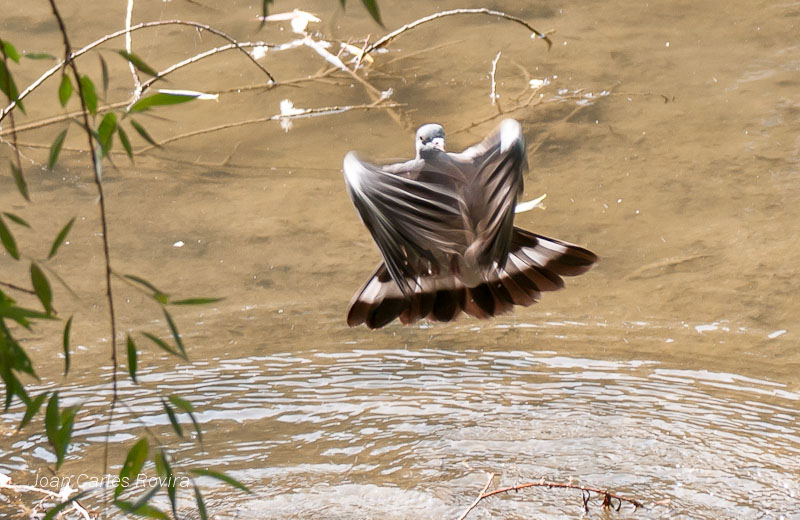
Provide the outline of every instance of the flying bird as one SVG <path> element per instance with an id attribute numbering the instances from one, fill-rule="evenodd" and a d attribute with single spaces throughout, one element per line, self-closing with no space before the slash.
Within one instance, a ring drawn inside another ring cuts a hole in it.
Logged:
<path id="1" fill-rule="evenodd" d="M 461 312 L 483 319 L 511 311 L 514 305 L 530 306 L 541 297 L 541 292 L 561 289 L 564 284 L 561 277 L 583 274 L 598 260 L 596 254 L 579 246 L 526 231 L 513 225 L 517 198 L 523 193 L 523 176 L 528 166 L 521 124 L 508 118 L 483 140 L 460 153 L 446 152 L 444 128 L 438 124 L 427 124 L 419 128 L 415 136 L 416 156 L 409 161 L 381 166 L 362 161 L 352 151 L 345 156 L 343 167 L 348 192 L 362 220 L 379 248 L 383 260 L 352 300 L 348 308 L 347 322 L 351 327 L 364 324 L 373 329 L 383 327 L 397 318 L 406 326 L 424 318 L 446 322 L 455 319 Z"/>

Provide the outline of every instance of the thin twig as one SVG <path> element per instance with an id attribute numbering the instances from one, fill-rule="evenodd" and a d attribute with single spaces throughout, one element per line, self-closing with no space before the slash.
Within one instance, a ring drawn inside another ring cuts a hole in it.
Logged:
<path id="1" fill-rule="evenodd" d="M 56 73 L 68 62 L 76 59 L 87 52 L 102 44 L 125 34 L 145 28 L 169 25 L 185 25 L 208 31 L 219 36 L 235 45 L 252 62 L 267 75 L 271 82 L 276 82 L 273 76 L 246 51 L 243 45 L 237 43 L 236 40 L 224 33 L 205 24 L 190 21 L 176 20 L 164 20 L 160 21 L 145 22 L 106 35 L 99 39 L 72 53 L 62 61 L 55 65 L 27 87 L 19 94 L 18 99 L 22 100 L 47 79 Z M 12 101 L 5 108 L 0 111 L 0 122 L 16 106 L 16 102 Z"/>
<path id="2" fill-rule="evenodd" d="M 548 50 L 552 46 L 552 42 L 547 35 L 537 30 L 525 21 L 521 19 L 502 12 L 484 8 L 478 8 L 476 9 L 457 9 L 438 12 L 405 25 L 381 38 L 366 48 L 364 53 L 370 53 L 377 49 L 382 48 L 403 33 L 424 23 L 440 18 L 448 16 L 466 14 L 480 14 L 499 17 L 515 22 L 524 26 L 537 37 L 544 40 L 548 46 Z"/>
<path id="3" fill-rule="evenodd" d="M 82 109 L 83 126 L 87 135 L 89 148 L 94 174 L 94 180 L 98 193 L 105 268 L 106 296 L 108 302 L 111 340 L 112 382 L 112 400 L 110 410 L 106 441 L 104 451 L 104 474 L 108 473 L 108 440 L 115 406 L 118 398 L 117 377 L 118 364 L 117 353 L 116 325 L 111 277 L 112 273 L 110 258 L 110 252 L 104 193 L 101 177 L 101 167 L 99 155 L 93 152 L 95 146 L 89 119 L 89 113 L 86 106 L 81 78 L 74 60 L 69 58 L 72 56 L 71 47 L 66 27 L 54 0 L 49 0 L 53 13 L 57 20 L 63 39 L 65 50 L 65 57 L 64 64 L 68 63 L 74 76 Z"/>
<path id="4" fill-rule="evenodd" d="M 8 288 L 14 290 L 25 293 L 31 295 L 36 295 L 35 291 L 6 282 L 0 281 L 0 286 L 3 286 Z"/>
<path id="5" fill-rule="evenodd" d="M 473 502 L 462 514 L 457 520 L 464 520 L 467 516 L 479 503 L 482 499 L 484 494 L 486 493 L 494 478 L 495 474 L 493 473 L 489 473 L 487 482 L 486 483 L 476 499 Z"/>

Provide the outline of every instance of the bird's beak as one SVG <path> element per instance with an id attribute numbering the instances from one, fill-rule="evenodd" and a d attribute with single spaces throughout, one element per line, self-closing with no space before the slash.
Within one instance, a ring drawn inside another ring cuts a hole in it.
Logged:
<path id="1" fill-rule="evenodd" d="M 434 148 L 443 152 L 445 152 L 445 142 L 444 138 L 438 137 L 431 139 L 431 143 Z"/>

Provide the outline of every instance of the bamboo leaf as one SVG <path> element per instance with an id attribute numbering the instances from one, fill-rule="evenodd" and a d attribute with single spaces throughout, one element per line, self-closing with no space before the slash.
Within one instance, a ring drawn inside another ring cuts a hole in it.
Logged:
<path id="1" fill-rule="evenodd" d="M 84 102 L 87 108 L 92 115 L 96 115 L 98 100 L 95 87 L 93 83 L 89 77 L 84 75 L 80 79 L 80 84 Z"/>
<path id="2" fill-rule="evenodd" d="M 86 495 L 94 490 L 90 488 L 83 491 L 74 495 L 67 500 L 60 503 L 48 511 L 42 520 L 52 520 L 64 509 L 70 505 L 74 502 L 80 499 Z"/>
<path id="3" fill-rule="evenodd" d="M 5 224 L 2 218 L 0 216 L 0 241 L 10 256 L 16 260 L 19 260 L 20 256 L 17 247 L 16 242 L 13 236 L 10 231 Z"/>
<path id="4" fill-rule="evenodd" d="M 59 87 L 58 92 L 59 101 L 62 107 L 66 105 L 72 94 L 74 89 L 72 83 L 68 74 L 64 73 L 62 76 L 61 83 Z"/>
<path id="5" fill-rule="evenodd" d="M 180 334 L 171 316 L 165 308 L 163 310 L 164 314 L 172 335 L 182 355 L 182 357 L 186 358 L 186 352 L 185 347 Z"/>
<path id="6" fill-rule="evenodd" d="M 201 493 L 197 485 L 193 484 L 195 498 L 198 510 L 201 520 L 208 520 L 207 510 Z"/>
<path id="7" fill-rule="evenodd" d="M 131 119 L 130 122 L 133 127 L 140 136 L 146 141 L 150 144 L 156 147 L 161 147 L 149 134 L 144 127 L 135 120 Z"/>
<path id="8" fill-rule="evenodd" d="M 223 473 L 205 469 L 192 469 L 191 472 L 197 475 L 210 477 L 224 482 L 251 495 L 253 493 L 243 484 L 237 480 Z"/>
<path id="9" fill-rule="evenodd" d="M 30 270 L 32 284 L 37 297 L 40 301 L 48 314 L 53 314 L 52 301 L 52 290 L 48 280 L 40 268 L 35 263 L 31 263 Z"/>
<path id="10" fill-rule="evenodd" d="M 117 125 L 117 132 L 121 143 L 126 153 L 131 161 L 132 163 L 134 160 L 133 153 L 131 144 L 126 132 L 124 130 L 121 125 Z"/>
<path id="11" fill-rule="evenodd" d="M 27 52 L 22 55 L 22 57 L 33 60 L 54 60 L 57 58 L 52 55 L 47 53 L 35 52 L 27 53 Z"/>
<path id="12" fill-rule="evenodd" d="M 129 53 L 124 50 L 118 50 L 117 52 L 125 59 L 131 63 L 134 67 L 142 72 L 151 76 L 158 76 L 158 72 L 157 72 L 140 58 L 139 56 L 134 53 Z"/>
<path id="13" fill-rule="evenodd" d="M 158 93 L 156 94 L 142 98 L 133 105 L 129 110 L 129 112 L 143 112 L 155 106 L 173 105 L 183 103 L 197 99 L 197 96 L 193 95 L 165 93 Z"/>
<path id="14" fill-rule="evenodd" d="M 165 400 L 161 397 L 162 404 L 175 431 L 179 436 L 183 438 L 183 430 L 180 424 L 174 411 Z"/>
<path id="15" fill-rule="evenodd" d="M 161 295 L 168 296 L 161 291 L 151 283 L 144 279 L 135 275 L 125 274 L 127 275 L 123 275 L 130 280 L 139 284 L 152 291 L 154 296 L 157 295 Z"/>
<path id="16" fill-rule="evenodd" d="M 69 350 L 70 342 L 70 334 L 73 318 L 71 315 L 65 326 L 63 337 L 63 348 L 65 356 L 65 370 L 64 375 L 67 376 L 70 366 L 70 354 Z"/>
<path id="17" fill-rule="evenodd" d="M 152 334 L 146 332 L 142 333 L 142 334 L 153 342 L 162 349 L 171 354 L 180 357 L 180 354 L 176 350 L 171 347 L 164 341 Z"/>
<path id="18" fill-rule="evenodd" d="M 53 258 L 57 253 L 59 249 L 66 239 L 69 232 L 75 220 L 74 216 L 61 230 L 54 241 L 51 247 L 50 251 L 48 255 L 48 260 Z"/>
<path id="19" fill-rule="evenodd" d="M 10 162 L 12 173 L 14 179 L 19 192 L 24 197 L 26 201 L 30 202 L 30 199 L 27 187 L 27 184 L 25 180 L 22 172 L 17 166 L 14 162 Z"/>
<path id="20" fill-rule="evenodd" d="M 202 431 L 193 413 L 195 410 L 192 404 L 188 401 L 179 397 L 174 395 L 170 395 L 169 399 L 172 404 L 184 412 L 188 414 L 193 424 L 198 437 L 199 442 L 202 444 Z"/>
<path id="21" fill-rule="evenodd" d="M 67 127 L 59 133 L 53 142 L 51 146 L 50 151 L 48 162 L 48 169 L 52 170 L 57 161 L 61 151 L 67 132 Z"/>
<path id="22" fill-rule="evenodd" d="M 117 116 L 112 112 L 108 112 L 103 118 L 98 128 L 98 138 L 102 151 L 102 156 L 106 156 L 111 148 L 114 134 L 117 127 Z"/>
<path id="23" fill-rule="evenodd" d="M 169 464 L 167 457 L 162 449 L 156 456 L 155 460 L 158 473 L 161 478 L 167 482 L 167 488 L 168 494 L 171 504 L 173 514 L 173 518 L 178 518 L 177 511 L 176 481 L 172 470 Z"/>
<path id="24" fill-rule="evenodd" d="M 100 60 L 102 78 L 103 94 L 103 99 L 107 98 L 107 94 L 109 83 L 109 73 L 106 61 L 101 54 L 98 54 L 99 62 Z"/>
<path id="25" fill-rule="evenodd" d="M 199 297 L 197 298 L 191 298 L 170 302 L 171 305 L 200 305 L 214 303 L 222 300 L 225 298 L 205 298 Z"/>
<path id="26" fill-rule="evenodd" d="M 24 416 L 17 429 L 20 430 L 26 426 L 32 419 L 40 409 L 44 401 L 48 397 L 48 392 L 44 392 L 35 398 L 27 403 L 26 411 Z"/>
<path id="27" fill-rule="evenodd" d="M 161 485 L 159 481 L 159 484 L 140 497 L 135 503 L 126 501 L 116 500 L 113 502 L 118 508 L 124 512 L 161 520 L 168 520 L 168 516 L 163 512 L 148 504 L 149 500 L 160 490 Z"/>
<path id="28" fill-rule="evenodd" d="M 148 443 L 146 438 L 141 438 L 128 452 L 126 459 L 119 473 L 119 481 L 114 491 L 114 500 L 132 483 L 131 482 L 136 480 L 147 458 L 148 452 Z"/>
<path id="29" fill-rule="evenodd" d="M 15 101 L 20 110 L 25 113 L 24 107 L 18 97 L 19 94 L 16 85 L 12 76 L 6 65 L 6 61 L 0 61 L 0 90 L 5 93 L 9 100 Z"/>
<path id="30" fill-rule="evenodd" d="M 136 346 L 131 336 L 129 334 L 127 337 L 127 346 L 128 366 L 128 370 L 131 377 L 135 384 L 137 382 L 136 378 L 137 364 L 137 353 Z"/>
<path id="31" fill-rule="evenodd" d="M 0 39 L 0 43 L 2 46 L 2 52 L 3 54 L 17 63 L 19 63 L 20 56 L 16 49 L 10 42 Z"/>
<path id="32" fill-rule="evenodd" d="M 8 212 L 4 212 L 3 214 L 12 221 L 21 226 L 27 227 L 27 228 L 31 229 L 31 227 L 25 220 L 18 216 L 14 214 Z"/>
<path id="33" fill-rule="evenodd" d="M 371 16 L 379 25 L 383 26 L 383 22 L 382 22 L 380 14 L 376 0 L 361 0 Z"/>

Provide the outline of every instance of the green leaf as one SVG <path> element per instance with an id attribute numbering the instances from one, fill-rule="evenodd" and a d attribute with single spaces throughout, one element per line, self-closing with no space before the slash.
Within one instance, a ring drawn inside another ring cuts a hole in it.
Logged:
<path id="1" fill-rule="evenodd" d="M 147 503 L 160 489 L 161 486 L 160 481 L 157 486 L 153 486 L 152 489 L 140 497 L 135 503 L 119 500 L 115 500 L 114 503 L 119 509 L 126 513 L 139 515 L 162 520 L 168 520 L 168 516 L 166 514 Z"/>
<path id="2" fill-rule="evenodd" d="M 12 221 L 21 226 L 27 227 L 27 228 L 31 229 L 31 227 L 25 220 L 18 216 L 14 214 L 8 212 L 4 212 L 3 214 Z"/>
<path id="3" fill-rule="evenodd" d="M 147 458 L 148 452 L 148 443 L 146 438 L 142 438 L 129 450 L 125 461 L 119 473 L 119 481 L 114 491 L 114 500 L 133 482 L 135 482 Z"/>
<path id="4" fill-rule="evenodd" d="M 40 409 L 44 401 L 48 397 L 48 392 L 44 392 L 35 398 L 27 403 L 26 411 L 24 416 L 17 429 L 20 430 L 26 426 L 32 419 Z"/>
<path id="5" fill-rule="evenodd" d="M 171 354 L 180 357 L 180 354 L 174 349 L 167 344 L 167 343 L 156 336 L 146 332 L 141 333 L 153 342 L 162 349 Z"/>
<path id="6" fill-rule="evenodd" d="M 124 58 L 131 63 L 134 67 L 142 72 L 151 76 L 158 76 L 158 72 L 157 72 L 151 67 L 142 60 L 139 56 L 134 53 L 129 53 L 124 50 L 118 50 L 117 52 Z"/>
<path id="7" fill-rule="evenodd" d="M 48 255 L 48 260 L 53 258 L 57 253 L 58 250 L 64 242 L 75 220 L 74 216 L 61 230 L 54 241 L 51 247 L 50 251 Z"/>
<path id="8" fill-rule="evenodd" d="M 16 242 L 13 236 L 10 231 L 6 226 L 1 216 L 0 218 L 0 241 L 10 256 L 16 260 L 19 260 L 20 256 L 17 247 Z"/>
<path id="9" fill-rule="evenodd" d="M 166 455 L 162 449 L 156 456 L 155 460 L 158 473 L 161 479 L 167 482 L 167 488 L 168 494 L 171 504 L 173 514 L 173 518 L 178 518 L 177 511 L 177 498 L 176 493 L 177 489 L 176 482 L 173 472 L 170 466 Z"/>
<path id="10" fill-rule="evenodd" d="M 16 85 L 10 72 L 7 68 L 5 61 L 0 61 L 0 90 L 5 93 L 9 100 L 14 101 L 23 113 L 25 113 L 22 103 L 18 98 L 19 94 Z"/>
<path id="11" fill-rule="evenodd" d="M 193 95 L 174 94 L 162 93 L 159 93 L 142 98 L 133 105 L 129 110 L 129 112 L 143 112 L 155 106 L 173 105 L 183 103 L 197 99 L 197 96 Z"/>
<path id="12" fill-rule="evenodd" d="M 55 392 L 50 399 L 46 410 L 45 423 L 48 440 L 53 447 L 56 453 L 57 459 L 56 469 L 59 469 L 62 464 L 71 439 L 71 435 L 75 417 L 78 409 L 78 406 L 66 407 L 60 414 L 58 408 L 58 392 Z"/>
<path id="13" fill-rule="evenodd" d="M 70 366 L 70 354 L 69 350 L 70 342 L 70 334 L 73 318 L 71 315 L 65 326 L 63 336 L 63 348 L 65 356 L 65 370 L 64 375 L 67 376 Z"/>
<path id="14" fill-rule="evenodd" d="M 0 291 L 0 318 L 7 318 L 16 322 L 25 328 L 30 329 L 30 323 L 27 318 L 36 319 L 55 319 L 54 316 L 34 310 L 20 307 L 15 305 L 15 301 L 7 297 Z M 6 348 L 13 347 L 13 339 L 9 333 L 4 334 L 7 343 Z M 33 375 L 32 368 L 29 367 L 26 372 Z M 17 370 L 24 370 L 14 364 L 13 368 Z M 0 319 L 0 329 L 4 326 L 2 319 Z M 24 351 L 19 348 L 19 353 L 24 355 Z M 25 356 L 18 359 L 28 359 Z M 0 339 L 4 337 L 0 334 Z M 4 365 L 0 363 L 0 368 Z"/>
<path id="15" fill-rule="evenodd" d="M 20 56 L 16 49 L 10 42 L 0 39 L 0 44 L 2 44 L 2 52 L 3 54 L 17 63 L 19 63 Z"/>
<path id="16" fill-rule="evenodd" d="M 59 133 L 53 142 L 51 146 L 50 151 L 48 162 L 48 169 L 53 171 L 53 168 L 56 163 L 62 148 L 67 132 L 67 127 Z"/>
<path id="17" fill-rule="evenodd" d="M 56 57 L 50 54 L 46 53 L 41 53 L 33 52 L 27 53 L 27 52 L 22 55 L 22 57 L 33 60 L 56 60 Z"/>
<path id="18" fill-rule="evenodd" d="M 130 122 L 133 127 L 140 136 L 146 141 L 150 144 L 156 147 L 160 146 L 149 134 L 144 127 L 135 120 L 131 119 Z"/>
<path id="19" fill-rule="evenodd" d="M 169 399 L 172 404 L 184 412 L 188 414 L 193 424 L 198 437 L 199 442 L 202 444 L 202 431 L 193 413 L 195 410 L 192 404 L 188 401 L 179 397 L 174 395 L 170 395 Z"/>
<path id="20" fill-rule="evenodd" d="M 84 103 L 89 112 L 93 115 L 96 115 L 98 100 L 95 87 L 89 76 L 84 75 L 80 79 L 80 84 Z"/>
<path id="21" fill-rule="evenodd" d="M 100 61 L 102 78 L 103 94 L 103 99 L 107 98 L 107 94 L 109 83 L 109 73 L 107 65 L 105 60 L 101 54 L 98 54 L 99 61 Z"/>
<path id="22" fill-rule="evenodd" d="M 172 318 L 165 307 L 163 310 L 167 322 L 174 340 L 183 357 L 186 358 L 186 353 L 185 346 L 183 342 L 180 334 Z"/>
<path id="23" fill-rule="evenodd" d="M 63 73 L 62 76 L 61 83 L 58 90 L 58 95 L 60 103 L 62 107 L 66 105 L 71 96 L 73 92 L 73 86 L 69 76 L 67 73 Z"/>
<path id="24" fill-rule="evenodd" d="M 135 275 L 126 274 L 124 277 L 145 287 L 151 290 L 155 294 L 165 294 L 152 284 L 146 280 L 142 278 Z"/>
<path id="25" fill-rule="evenodd" d="M 225 298 L 192 298 L 174 301 L 169 303 L 172 305 L 200 305 L 214 303 L 222 300 Z"/>
<path id="26" fill-rule="evenodd" d="M 197 485 L 193 484 L 195 498 L 198 510 L 201 520 L 208 520 L 207 510 L 201 493 Z"/>
<path id="27" fill-rule="evenodd" d="M 98 128 L 98 137 L 102 151 L 102 156 L 106 156 L 111 148 L 114 133 L 117 127 L 117 116 L 112 112 L 108 112 L 103 118 Z"/>
<path id="28" fill-rule="evenodd" d="M 197 475 L 210 477 L 224 482 L 251 495 L 253 493 L 243 484 L 237 480 L 223 473 L 205 469 L 192 469 L 191 472 Z"/>
<path id="29" fill-rule="evenodd" d="M 42 305 L 48 314 L 53 314 L 52 301 L 52 290 L 48 280 L 40 268 L 35 263 L 31 263 L 30 270 L 32 284 L 35 292 Z"/>
<path id="30" fill-rule="evenodd" d="M 83 491 L 74 495 L 67 500 L 57 505 L 53 508 L 47 511 L 46 515 L 44 516 L 42 520 L 52 520 L 64 509 L 70 505 L 74 502 L 80 499 L 94 490 L 90 488 Z"/>
<path id="31" fill-rule="evenodd" d="M 181 437 L 183 437 L 183 430 L 180 424 L 174 411 L 165 400 L 161 397 L 161 401 L 175 432 Z"/>
<path id="32" fill-rule="evenodd" d="M 19 192 L 24 197 L 26 201 L 30 202 L 30 199 L 27 187 L 27 184 L 21 171 L 14 162 L 10 162 L 12 173 L 14 179 Z"/>
<path id="33" fill-rule="evenodd" d="M 131 161 L 132 163 L 134 160 L 133 153 L 131 144 L 126 132 L 123 130 L 122 126 L 118 125 L 117 128 L 117 132 L 121 143 L 126 153 Z"/>
<path id="34" fill-rule="evenodd" d="M 131 336 L 129 334 L 127 337 L 127 346 L 128 366 L 128 370 L 131 377 L 134 383 L 137 383 L 136 377 L 137 365 L 137 353 L 136 346 Z"/>
<path id="35" fill-rule="evenodd" d="M 364 5 L 372 17 L 379 25 L 383 26 L 383 22 L 382 22 L 380 14 L 376 0 L 362 0 Z"/>

